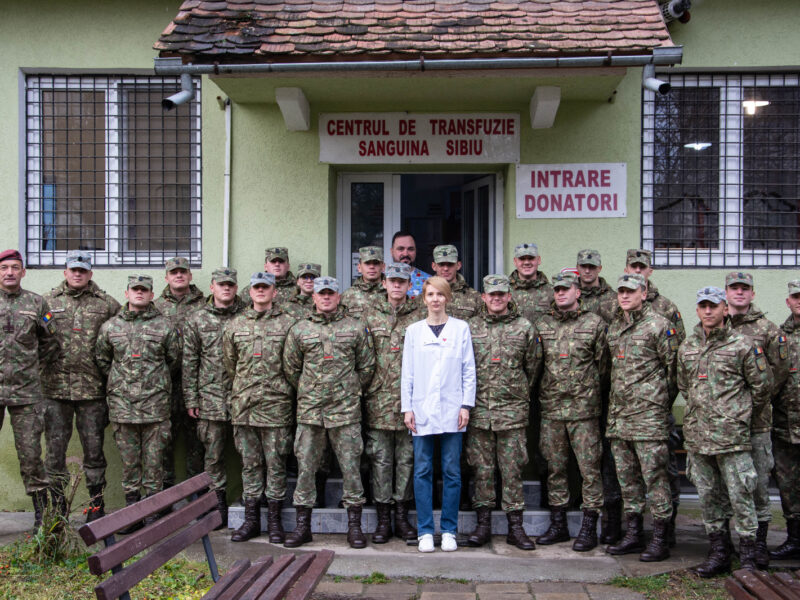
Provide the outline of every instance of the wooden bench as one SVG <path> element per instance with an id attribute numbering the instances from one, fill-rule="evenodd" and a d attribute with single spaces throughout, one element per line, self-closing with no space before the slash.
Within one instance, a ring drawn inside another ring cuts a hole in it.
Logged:
<path id="1" fill-rule="evenodd" d="M 287 554 L 274 559 L 270 556 L 261 557 L 251 564 L 249 560 L 237 560 L 225 576 L 220 577 L 208 534 L 221 523 L 221 514 L 216 510 L 217 500 L 213 490 L 198 496 L 202 490 L 210 488 L 211 478 L 206 472 L 83 526 L 78 530 L 87 547 L 103 540 L 105 547 L 88 558 L 89 571 L 98 576 L 111 570 L 112 575 L 94 588 L 98 600 L 130 599 L 129 590 L 169 560 L 198 540 L 202 540 L 211 576 L 215 583 L 203 598 L 210 600 L 262 600 L 284 598 L 291 600 L 308 599 L 335 556 L 330 550 L 299 554 Z M 158 518 L 155 522 L 120 540 L 115 539 L 115 533 L 147 517 L 171 510 L 172 504 L 188 499 L 187 504 Z M 124 567 L 125 562 L 149 548 L 149 552 Z"/>
<path id="2" fill-rule="evenodd" d="M 725 580 L 725 588 L 734 600 L 800 600 L 800 581 L 789 573 L 783 572 L 770 574 L 760 571 L 753 571 L 746 569 L 739 569 Z"/>

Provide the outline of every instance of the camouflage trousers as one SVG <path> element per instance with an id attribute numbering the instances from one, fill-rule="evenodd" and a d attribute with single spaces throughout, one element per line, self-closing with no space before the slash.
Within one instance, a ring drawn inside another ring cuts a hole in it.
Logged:
<path id="1" fill-rule="evenodd" d="M 211 490 L 225 490 L 227 481 L 224 457 L 225 444 L 231 427 L 230 422 L 202 419 L 197 419 L 196 425 L 197 435 L 204 448 L 204 469 L 209 475 L 212 481 Z"/>
<path id="2" fill-rule="evenodd" d="M 13 433 L 15 446 L 20 466 L 20 472 L 27 494 L 48 488 L 50 484 L 41 456 L 41 439 L 44 428 L 44 418 L 45 408 L 43 400 L 32 404 L 4 407 L 9 415 Z"/>
<path id="3" fill-rule="evenodd" d="M 295 506 L 312 507 L 316 500 L 315 475 L 323 458 L 327 438 L 330 442 L 341 469 L 343 480 L 343 493 L 342 500 L 345 507 L 362 505 L 365 501 L 363 487 L 360 474 L 360 461 L 363 450 L 363 442 L 360 422 L 327 429 L 321 426 L 298 423 L 294 445 L 294 450 L 298 463 L 298 478 L 293 500 Z"/>
<path id="4" fill-rule="evenodd" d="M 164 487 L 170 487 L 176 483 L 175 462 L 175 442 L 182 436 L 185 446 L 185 465 L 188 479 L 204 471 L 204 448 L 197 434 L 197 419 L 190 417 L 186 411 L 181 391 L 181 378 L 172 381 L 171 411 L 170 419 L 171 431 L 169 444 L 164 453 Z"/>
<path id="5" fill-rule="evenodd" d="M 669 436 L 667 442 L 669 457 L 667 469 L 673 506 L 676 507 L 680 502 L 680 470 L 676 451 L 681 447 L 681 440 L 677 431 L 675 417 L 671 412 L 668 417 L 669 425 Z"/>
<path id="6" fill-rule="evenodd" d="M 736 530 L 740 536 L 754 538 L 757 528 L 757 520 L 753 496 L 757 480 L 757 475 L 750 452 L 742 451 L 711 455 L 698 454 L 689 452 L 687 456 L 687 475 L 697 488 L 701 506 L 703 522 L 707 533 L 716 533 L 722 531 L 729 517 L 726 513 L 726 506 L 731 506 L 736 520 Z M 731 503 L 722 501 L 726 494 Z"/>
<path id="7" fill-rule="evenodd" d="M 772 518 L 770 499 L 768 489 L 769 479 L 775 464 L 773 456 L 771 433 L 766 432 L 751 435 L 751 455 L 754 467 L 757 475 L 756 486 L 753 492 L 753 499 L 758 522 L 771 522 Z M 733 513 L 727 493 L 723 488 L 720 493 L 720 497 L 727 519 L 733 518 Z"/>
<path id="8" fill-rule="evenodd" d="M 603 506 L 603 488 L 601 472 L 602 448 L 598 419 L 589 419 L 570 421 L 541 419 L 540 448 L 547 462 L 548 468 L 548 501 L 552 507 L 563 507 L 569 503 L 568 469 L 570 449 L 574 452 L 582 479 L 582 493 L 583 501 L 582 508 L 590 510 L 600 510 Z"/>
<path id="9" fill-rule="evenodd" d="M 779 487 L 783 514 L 786 519 L 800 519 L 800 444 L 793 444 L 782 440 L 776 437 L 773 441 L 773 447 L 775 467 L 775 476 Z"/>
<path id="10" fill-rule="evenodd" d="M 651 512 L 654 518 L 661 519 L 671 518 L 673 508 L 667 470 L 669 458 L 669 454 L 666 441 L 638 441 L 616 439 L 611 439 L 611 447 L 621 488 L 625 512 L 643 514 L 648 497 Z"/>
<path id="11" fill-rule="evenodd" d="M 617 475 L 610 441 L 605 435 L 605 425 L 607 421 L 607 414 L 609 398 L 607 390 L 603 391 L 602 406 L 602 413 L 600 419 L 600 431 L 602 446 L 601 474 L 602 478 L 604 504 L 607 506 L 614 505 L 621 503 L 621 490 Z"/>
<path id="12" fill-rule="evenodd" d="M 466 437 L 465 446 L 468 463 L 473 470 L 474 484 L 473 508 L 495 508 L 495 465 L 499 469 L 502 486 L 501 508 L 506 512 L 524 510 L 525 506 L 523 488 L 522 470 L 528 461 L 526 432 L 524 428 L 496 431 L 469 427 Z"/>
<path id="13" fill-rule="evenodd" d="M 66 485 L 70 477 L 66 463 L 67 450 L 73 431 L 73 418 L 78 433 L 83 452 L 83 469 L 87 487 L 104 487 L 106 483 L 105 474 L 107 464 L 104 452 L 105 429 L 109 423 L 108 406 L 105 399 L 96 399 L 73 402 L 69 400 L 45 399 L 45 443 L 46 447 L 45 468 L 52 485 L 62 488 Z"/>
<path id="14" fill-rule="evenodd" d="M 388 504 L 393 500 L 397 502 L 406 502 L 412 498 L 413 484 L 413 448 L 412 439 L 407 430 L 383 430 L 366 428 L 366 437 L 365 454 L 370 458 L 373 498 L 376 503 Z"/>
<path id="15" fill-rule="evenodd" d="M 122 465 L 122 486 L 125 494 L 141 493 L 145 497 L 156 493 L 162 490 L 164 477 L 163 461 L 165 452 L 170 440 L 170 423 L 167 419 L 159 422 L 142 424 L 122 423 L 111 423 L 116 445 L 120 453 Z"/>
<path id="16" fill-rule="evenodd" d="M 242 460 L 242 472 L 243 496 L 246 501 L 260 498 L 263 492 L 269 500 L 283 500 L 286 494 L 286 460 L 292 449 L 291 426 L 279 427 L 259 427 L 244 425 L 234 425 L 234 442 Z"/>

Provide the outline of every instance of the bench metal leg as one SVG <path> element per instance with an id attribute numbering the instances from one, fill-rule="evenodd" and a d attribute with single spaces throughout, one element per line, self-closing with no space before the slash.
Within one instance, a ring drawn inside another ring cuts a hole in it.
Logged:
<path id="1" fill-rule="evenodd" d="M 207 535 L 202 537 L 202 541 L 213 582 L 216 583 L 219 579 L 218 569 L 214 554 L 211 545 L 209 537 Z"/>
<path id="2" fill-rule="evenodd" d="M 115 538 L 113 534 L 107 537 L 103 540 L 105 547 L 109 547 L 115 543 Z M 122 565 L 118 564 L 111 568 L 112 574 L 116 574 L 122 570 Z M 127 591 L 118 597 L 118 600 L 131 600 L 129 593 Z"/>

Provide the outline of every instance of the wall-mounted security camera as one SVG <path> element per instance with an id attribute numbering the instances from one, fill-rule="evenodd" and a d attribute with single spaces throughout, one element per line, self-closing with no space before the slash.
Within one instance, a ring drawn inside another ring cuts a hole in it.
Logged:
<path id="1" fill-rule="evenodd" d="M 676 20 L 682 23 L 688 23 L 691 17 L 689 10 L 691 7 L 691 0 L 661 0 L 660 3 L 661 12 L 666 23 Z"/>
<path id="2" fill-rule="evenodd" d="M 671 89 L 671 84 L 665 81 L 655 78 L 655 69 L 653 65 L 645 65 L 643 72 L 643 77 L 642 86 L 644 88 L 662 95 L 666 95 Z"/>
<path id="3" fill-rule="evenodd" d="M 185 103 L 191 100 L 194 95 L 194 88 L 191 75 L 186 73 L 180 75 L 181 85 L 181 91 L 162 100 L 162 108 L 165 110 L 172 110 L 177 106 Z"/>

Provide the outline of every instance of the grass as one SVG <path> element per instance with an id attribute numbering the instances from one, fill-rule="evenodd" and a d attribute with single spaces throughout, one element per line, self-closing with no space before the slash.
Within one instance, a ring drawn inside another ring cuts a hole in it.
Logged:
<path id="1" fill-rule="evenodd" d="M 727 576 L 722 576 L 710 579 L 703 579 L 686 570 L 682 570 L 664 574 L 652 576 L 632 577 L 619 576 L 612 579 L 609 584 L 618 587 L 627 588 L 643 594 L 648 600 L 675 600 L 682 599 L 725 600 L 729 597 L 724 588 L 724 581 Z"/>
<path id="2" fill-rule="evenodd" d="M 380 572 L 375 571 L 368 576 L 357 576 L 353 578 L 353 580 L 361 583 L 370 585 L 381 584 L 385 584 L 390 582 L 390 579 L 386 577 L 386 575 Z"/>

